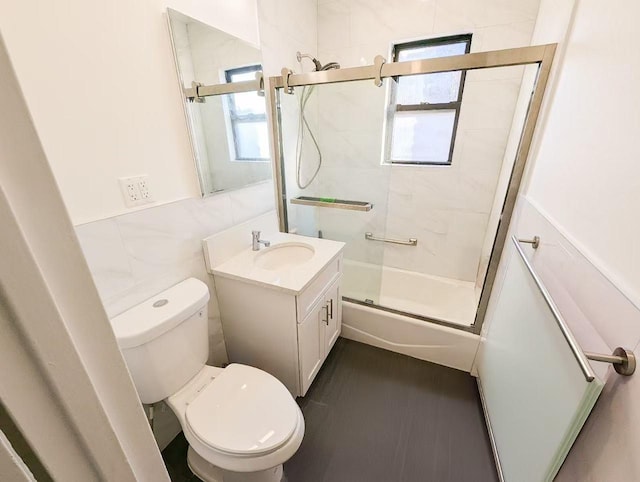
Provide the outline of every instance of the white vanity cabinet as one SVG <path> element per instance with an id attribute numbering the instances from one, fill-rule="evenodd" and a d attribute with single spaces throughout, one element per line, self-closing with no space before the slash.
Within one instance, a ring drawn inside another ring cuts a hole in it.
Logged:
<path id="1" fill-rule="evenodd" d="M 342 255 L 343 243 L 303 237 L 304 242 L 315 247 L 314 260 L 286 270 L 270 279 L 264 271 L 252 268 L 244 275 L 239 267 L 244 261 L 233 260 L 212 269 L 220 311 L 224 338 L 230 362 L 242 363 L 260 368 L 272 374 L 285 384 L 294 396 L 304 396 L 340 334 L 342 312 L 340 286 L 342 274 Z M 291 236 L 280 233 L 270 249 L 277 249 L 277 242 L 292 244 Z M 254 252 L 247 255 L 256 259 L 259 255 Z"/>
<path id="2" fill-rule="evenodd" d="M 320 298 L 304 319 L 298 321 L 298 349 L 301 395 L 305 394 L 310 386 L 335 342 L 340 334 L 341 326 L 340 279 L 338 277 Z"/>

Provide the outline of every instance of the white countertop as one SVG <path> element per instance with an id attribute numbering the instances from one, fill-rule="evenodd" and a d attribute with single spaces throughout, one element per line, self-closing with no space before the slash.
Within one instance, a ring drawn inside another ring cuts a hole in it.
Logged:
<path id="1" fill-rule="evenodd" d="M 297 266 L 281 270 L 269 270 L 258 267 L 254 263 L 254 259 L 259 252 L 248 248 L 224 262 L 212 268 L 211 272 L 216 276 L 237 280 L 299 295 L 315 278 L 322 270 L 326 266 L 342 252 L 346 243 L 286 233 L 264 233 L 261 238 L 271 242 L 271 247 L 283 243 L 304 243 L 312 246 L 315 251 L 313 256 L 307 261 Z"/>

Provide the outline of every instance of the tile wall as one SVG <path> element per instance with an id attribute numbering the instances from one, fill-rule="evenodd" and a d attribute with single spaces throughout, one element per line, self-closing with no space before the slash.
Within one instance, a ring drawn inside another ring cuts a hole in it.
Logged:
<path id="1" fill-rule="evenodd" d="M 210 363 L 219 364 L 227 361 L 214 284 L 206 270 L 202 248 L 202 240 L 206 237 L 274 209 L 273 190 L 270 181 L 258 185 L 203 199 L 188 199 L 77 226 L 76 231 L 95 283 L 109 317 L 114 316 L 189 277 L 195 277 L 207 283 L 212 294 L 209 306 Z M 247 245 L 251 244 L 250 233 L 247 233 Z"/>
<path id="2" fill-rule="evenodd" d="M 347 233 L 352 240 L 346 256 L 356 260 L 377 263 L 383 258 L 384 265 L 462 280 L 475 282 L 496 186 L 518 95 L 522 73 L 520 67 L 471 72 L 467 78 L 453 162 L 451 167 L 381 167 L 382 133 L 386 89 L 376 89 L 370 82 L 319 88 L 319 137 L 324 156 L 322 174 L 309 190 L 310 194 L 331 197 L 368 197 L 360 200 L 375 201 L 376 207 L 369 214 L 336 215 L 333 210 L 318 210 L 316 228 L 339 237 L 339 233 Z M 538 0 L 482 2 L 482 7 L 473 0 L 422 0 L 398 1 L 320 0 L 318 7 L 318 52 L 321 62 L 338 61 L 344 67 L 370 64 L 378 53 L 388 58 L 391 42 L 416 38 L 473 32 L 472 52 L 529 45 L 538 9 Z M 396 238 L 417 237 L 419 242 L 416 248 L 393 245 L 375 248 L 363 238 L 366 230 Z"/>

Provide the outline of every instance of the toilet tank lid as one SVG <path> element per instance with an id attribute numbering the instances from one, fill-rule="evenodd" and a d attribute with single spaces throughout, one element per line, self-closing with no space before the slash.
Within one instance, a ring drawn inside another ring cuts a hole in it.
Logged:
<path id="1" fill-rule="evenodd" d="M 132 348 L 148 342 L 167 332 L 189 318 L 199 310 L 205 306 L 209 299 L 209 291 L 206 284 L 196 278 L 189 278 L 141 303 L 111 319 L 111 323 L 120 349 Z"/>

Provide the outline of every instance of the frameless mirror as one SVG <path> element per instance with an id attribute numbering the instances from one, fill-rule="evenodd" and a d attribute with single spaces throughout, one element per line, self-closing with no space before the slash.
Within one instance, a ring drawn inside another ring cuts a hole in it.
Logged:
<path id="1" fill-rule="evenodd" d="M 251 81 L 259 77 L 262 71 L 261 51 L 250 43 L 168 8 L 168 16 L 174 54 L 185 105 L 186 118 L 202 193 L 205 196 L 242 187 L 271 179 L 272 173 L 269 149 L 265 97 L 256 89 L 248 92 L 222 93 L 229 84 Z M 194 92 L 198 94 L 195 99 L 189 101 L 189 95 Z M 194 83 L 203 86 L 195 92 Z"/>

